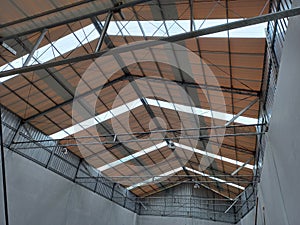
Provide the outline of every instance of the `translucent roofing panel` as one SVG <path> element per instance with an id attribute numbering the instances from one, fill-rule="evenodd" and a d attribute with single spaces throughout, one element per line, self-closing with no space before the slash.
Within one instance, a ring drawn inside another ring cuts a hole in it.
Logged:
<path id="1" fill-rule="evenodd" d="M 131 190 L 138 187 L 146 185 L 153 182 L 157 182 L 159 180 L 163 178 L 161 177 L 166 177 L 171 176 L 171 175 L 183 170 L 183 169 L 181 166 L 180 168 L 174 169 L 155 177 L 151 178 L 139 183 L 133 185 L 127 188 L 127 190 Z M 228 182 L 224 180 L 217 177 L 212 176 L 208 174 L 198 171 L 188 167 L 185 167 L 185 169 L 196 174 L 198 174 L 204 177 L 207 177 L 213 180 L 217 181 L 221 183 L 225 183 L 230 186 L 234 187 L 241 190 L 245 190 L 245 188 L 239 185 L 235 184 L 231 182 Z"/>
<path id="2" fill-rule="evenodd" d="M 138 107 L 142 105 L 141 99 L 137 99 L 131 102 L 113 109 L 107 112 L 101 114 L 93 118 L 91 118 L 80 123 L 72 126 L 49 136 L 55 139 L 61 139 L 85 129 L 122 114 Z M 157 100 L 146 98 L 148 104 L 154 106 L 178 111 L 197 115 L 227 121 L 231 120 L 234 116 L 234 115 L 221 112 L 213 111 L 205 109 L 178 104 L 174 103 L 170 103 L 165 101 Z M 256 124 L 258 119 L 241 116 L 234 121 L 242 124 Z"/>
<path id="3" fill-rule="evenodd" d="M 113 109 L 99 115 L 93 118 L 91 118 L 80 123 L 65 129 L 49 136 L 53 138 L 54 139 L 60 139 L 68 136 L 88 128 L 95 125 L 103 122 L 119 115 L 129 111 L 129 110 L 133 109 L 142 105 L 142 103 L 138 98 L 137 100 L 127 103 L 126 104 Z"/>
<path id="4" fill-rule="evenodd" d="M 105 170 L 110 169 L 121 164 L 129 161 L 142 156 L 149 153 L 157 150 L 168 145 L 165 141 L 161 143 L 157 144 L 146 149 L 144 149 L 133 154 L 120 159 L 98 168 L 101 172 Z M 210 152 L 201 150 L 175 142 L 174 144 L 176 147 L 196 153 L 206 156 L 236 165 L 241 166 L 242 166 L 251 170 L 253 170 L 253 165 L 247 164 L 243 162 L 242 162 L 218 155 Z"/>
<path id="5" fill-rule="evenodd" d="M 226 181 L 222 179 L 212 176 L 196 170 L 186 167 L 187 170 L 200 175 L 206 177 L 207 177 L 213 180 L 217 181 L 221 183 L 226 183 L 226 184 L 239 189 L 244 190 L 245 188 L 239 185 L 229 182 Z"/>
<path id="6" fill-rule="evenodd" d="M 75 49 L 83 45 L 99 38 L 99 33 L 95 28 L 93 24 L 87 26 L 72 33 L 36 50 L 31 60 L 28 65 L 32 65 L 49 61 Z M 137 21 L 111 21 L 107 33 L 110 35 L 118 35 L 143 36 L 141 30 L 137 28 Z M 259 24 L 252 26 L 246 27 L 230 31 L 230 37 L 241 38 L 241 37 L 248 38 L 261 38 L 266 36 L 264 30 L 267 24 Z M 166 36 L 167 33 L 162 25 L 163 21 L 140 21 L 141 25 L 146 32 L 146 36 L 150 35 L 154 37 Z M 173 35 L 186 32 L 184 28 L 190 21 L 181 20 L 179 21 L 166 21 L 167 27 L 172 28 L 168 30 L 169 35 Z M 28 54 L 0 67 L 0 72 L 11 69 L 23 67 L 22 66 L 29 54 Z M 203 28 L 226 23 L 226 20 L 217 19 L 219 20 L 195 20 L 195 23 Z M 227 32 L 221 32 L 205 36 L 208 37 L 227 37 Z M 12 75 L 4 78 L 0 78 L 1 83 L 18 75 Z M 117 22 L 124 26 L 120 28 L 124 32 L 120 32 Z"/>

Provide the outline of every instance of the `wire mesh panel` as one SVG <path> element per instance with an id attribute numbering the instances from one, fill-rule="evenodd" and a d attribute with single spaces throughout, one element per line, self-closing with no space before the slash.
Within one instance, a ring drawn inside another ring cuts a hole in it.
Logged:
<path id="1" fill-rule="evenodd" d="M 2 114 L 1 117 L 3 125 L 3 140 L 5 145 L 8 146 L 10 145 L 15 135 L 16 131 L 19 126 L 21 122 L 20 118 L 19 118 L 8 110 L 2 107 L 1 110 Z"/>
<path id="2" fill-rule="evenodd" d="M 282 50 L 284 46 L 285 36 L 287 30 L 289 19 L 286 18 L 282 19 L 268 22 L 268 26 L 266 31 L 267 53 L 266 51 L 265 61 L 264 74 L 262 82 L 262 101 L 263 103 L 260 110 L 259 121 L 267 125 L 259 128 L 257 130 L 263 131 L 268 129 L 268 124 L 270 121 L 272 114 L 272 109 L 276 92 L 277 81 L 278 79 L 278 75 Z M 262 170 L 264 155 L 264 150 L 266 146 L 267 141 L 265 136 L 261 135 L 258 140 L 256 155 L 256 162 L 255 179 L 257 183 L 261 174 Z M 270 12 L 275 12 L 290 9 L 292 6 L 292 0 L 274 0 L 270 2 Z"/>
<path id="3" fill-rule="evenodd" d="M 3 121 L 3 126 L 4 144 L 7 149 L 15 152 L 68 179 L 75 182 L 96 193 L 106 198 L 111 200 L 128 209 L 135 212 L 138 208 L 138 204 L 136 201 L 136 196 L 128 191 L 124 187 L 109 180 L 101 175 L 99 171 L 71 152 L 60 146 L 49 137 L 27 124 L 21 124 L 21 119 L 3 107 L 1 117 Z M 44 140 L 41 142 L 38 140 Z"/>
<path id="4" fill-rule="evenodd" d="M 133 194 L 132 193 L 127 191 L 126 198 L 126 202 L 125 207 L 133 211 L 134 211 L 138 208 L 136 207 L 140 204 L 137 201 L 137 197 Z"/>
<path id="5" fill-rule="evenodd" d="M 50 163 L 49 168 L 49 169 L 53 170 L 62 175 L 65 176 L 70 179 L 74 179 L 77 171 L 77 167 L 75 166 L 71 163 L 56 155 L 54 155 Z"/>
<path id="6" fill-rule="evenodd" d="M 105 197 L 109 199 L 111 199 L 113 191 L 113 188 L 114 184 L 110 181 L 105 178 L 100 177 L 99 179 L 98 177 L 99 183 L 98 181 L 97 186 L 95 192 L 96 192 Z"/>
<path id="7" fill-rule="evenodd" d="M 254 186 L 250 185 L 245 190 L 236 200 L 237 201 L 235 205 L 236 221 L 238 221 L 242 218 L 249 212 L 254 208 L 256 200 L 256 190 Z"/>
<path id="8" fill-rule="evenodd" d="M 194 185 L 188 184 L 181 184 L 181 185 L 168 189 L 160 193 L 155 194 L 140 200 L 141 201 L 140 214 L 143 215 L 169 216 L 190 217 L 210 220 L 228 222 L 232 223 L 235 222 L 235 216 L 233 208 L 229 210 L 225 213 L 232 203 L 231 201 L 202 187 L 194 188 Z"/>

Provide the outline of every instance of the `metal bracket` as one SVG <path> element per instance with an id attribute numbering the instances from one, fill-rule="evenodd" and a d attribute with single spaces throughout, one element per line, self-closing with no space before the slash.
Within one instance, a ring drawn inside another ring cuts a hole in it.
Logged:
<path id="1" fill-rule="evenodd" d="M 3 41 L 4 42 L 0 42 L 1 46 L 7 50 L 9 52 L 15 56 L 17 55 L 16 49 L 15 51 L 13 48 Z"/>

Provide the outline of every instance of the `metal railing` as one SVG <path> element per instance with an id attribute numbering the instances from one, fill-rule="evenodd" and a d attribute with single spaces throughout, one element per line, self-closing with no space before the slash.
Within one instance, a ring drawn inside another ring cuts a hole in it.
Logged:
<path id="1" fill-rule="evenodd" d="M 272 109 L 274 101 L 276 90 L 279 70 L 283 46 L 284 46 L 285 37 L 288 26 L 289 18 L 286 18 L 268 22 L 266 31 L 266 50 L 265 57 L 264 72 L 262 81 L 261 96 L 261 101 L 259 119 L 259 123 L 266 124 L 265 126 L 257 127 L 257 132 L 267 132 L 269 123 L 272 115 Z M 266 145 L 267 143 L 265 135 L 258 135 L 256 151 L 256 156 L 254 183 L 253 192 L 254 194 L 252 198 L 256 198 L 257 190 L 256 184 L 259 183 L 263 167 L 263 162 Z M 276 12 L 293 8 L 292 7 L 292 0 L 271 0 L 270 3 L 270 12 Z M 241 219 L 244 215 L 240 215 Z"/>
<path id="2" fill-rule="evenodd" d="M 21 119 L 6 109 L 2 107 L 2 115 L 3 133 L 4 147 L 30 160 L 35 162 L 41 166 L 50 170 L 102 196 L 116 203 L 121 206 L 134 212 L 138 212 L 140 205 L 140 203 L 136 201 L 136 196 L 124 187 L 118 184 L 101 175 L 101 173 L 75 154 L 71 152 L 65 152 L 64 149 L 49 137 L 28 124 L 23 124 Z M 50 142 L 40 143 L 36 142 L 36 140 L 46 140 L 47 138 Z M 25 142 L 27 143 L 15 145 L 14 146 L 13 141 L 21 142 Z M 87 178 L 94 181 L 92 182 L 86 182 L 81 178 Z"/>

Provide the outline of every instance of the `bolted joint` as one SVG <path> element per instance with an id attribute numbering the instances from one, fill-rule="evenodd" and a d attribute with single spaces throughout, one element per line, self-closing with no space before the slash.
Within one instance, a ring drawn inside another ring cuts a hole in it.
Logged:
<path id="1" fill-rule="evenodd" d="M 117 9 L 113 10 L 113 13 L 118 13 L 123 21 L 124 19 L 125 21 L 125 17 L 121 10 L 122 9 Z M 114 7 L 118 8 L 119 6 L 123 5 L 123 1 L 119 1 L 121 2 L 116 2 L 118 3 L 114 4 Z"/>

